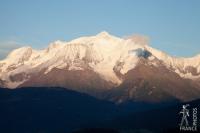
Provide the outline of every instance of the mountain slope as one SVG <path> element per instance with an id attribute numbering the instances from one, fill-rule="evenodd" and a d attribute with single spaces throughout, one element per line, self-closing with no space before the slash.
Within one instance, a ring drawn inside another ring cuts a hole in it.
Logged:
<path id="1" fill-rule="evenodd" d="M 196 99 L 200 97 L 200 91 L 194 84 L 191 80 L 182 78 L 176 73 L 167 68 L 167 67 L 157 60 L 157 65 L 160 64 L 157 67 L 152 64 L 148 64 L 150 63 L 144 58 L 141 58 L 136 67 L 124 75 L 123 76 L 124 82 L 118 86 L 114 89 L 106 93 L 108 100 L 109 98 L 113 101 L 118 101 L 119 103 L 122 102 L 130 100 L 137 101 L 149 102 L 174 101 L 180 100 L 181 101 L 190 101 Z"/>
<path id="2" fill-rule="evenodd" d="M 114 128 L 120 131 L 127 132 L 140 132 L 144 133 L 148 132 L 159 133 L 174 133 L 189 132 L 193 132 L 191 131 L 180 131 L 179 123 L 180 124 L 182 116 L 181 115 L 179 112 L 181 111 L 182 107 L 182 105 L 187 104 L 189 104 L 190 105 L 188 109 L 190 110 L 191 117 L 189 118 L 192 118 L 192 108 L 195 108 L 199 106 L 199 104 L 200 100 L 199 99 L 185 103 L 178 103 L 174 105 L 170 105 L 170 106 L 157 109 L 147 110 L 149 111 L 144 111 L 128 114 L 127 116 L 119 117 L 109 122 L 110 123 L 103 124 L 105 127 Z M 197 116 L 199 119 L 200 114 L 198 112 Z M 189 119 L 189 123 L 192 123 L 192 121 L 193 120 Z M 200 125 L 198 125 L 198 130 L 200 127 Z"/>
<path id="3" fill-rule="evenodd" d="M 139 122 L 141 127 L 146 128 L 146 124 L 144 125 L 140 123 L 146 123 L 146 119 L 139 120 L 138 121 L 139 117 L 146 118 L 145 116 L 152 117 L 158 115 L 157 111 L 154 113 L 150 110 L 161 109 L 161 114 L 165 108 L 173 105 L 177 105 L 176 103 L 162 104 L 135 103 L 134 106 L 132 102 L 132 108 L 128 105 L 124 105 L 116 104 L 104 100 L 100 100 L 83 93 L 78 92 L 69 90 L 65 88 L 55 87 L 28 87 L 24 88 L 12 89 L 0 88 L 0 128 L 0 132 L 7 133 L 34 133 L 38 132 L 53 133 L 70 133 L 73 131 L 81 132 L 85 129 L 93 130 L 96 132 L 113 131 L 108 129 L 119 129 L 125 126 L 135 129 L 136 124 L 134 118 Z M 174 121 L 172 117 L 178 113 L 169 113 L 169 117 L 169 121 Z M 161 128 L 152 126 L 156 130 Z M 164 119 L 162 122 L 163 123 L 167 122 Z M 179 106 L 175 106 L 176 108 Z M 124 122 L 120 124 L 120 122 Z M 174 122 L 172 125 L 174 126 Z M 154 118 L 158 119 L 157 117 Z M 162 128 L 165 126 L 160 127 Z"/>
<path id="4" fill-rule="evenodd" d="M 45 71 L 41 71 L 41 72 L 31 76 L 30 79 L 31 80 L 26 81 L 17 87 L 31 87 L 29 86 L 36 87 L 44 87 L 42 86 L 49 87 L 53 87 L 51 86 L 58 87 L 56 86 L 68 88 L 81 92 L 84 92 L 89 94 L 94 95 L 99 92 L 99 93 L 103 91 L 109 90 L 110 88 L 114 87 L 114 84 L 112 82 L 108 82 L 100 77 L 98 74 L 91 70 L 89 70 L 85 69 L 84 71 L 80 70 L 72 70 L 70 71 L 66 69 L 60 69 L 54 68 L 53 70 L 46 74 L 42 73 Z"/>
<path id="5" fill-rule="evenodd" d="M 64 88 L 53 87 L 49 88 L 43 88 L 22 88 L 13 90 L 5 89 L 0 88 L 0 124 L 0 132 L 5 133 L 34 133 L 38 132 L 53 133 L 69 133 L 73 130 L 83 127 L 90 123 L 90 125 L 98 121 L 106 121 L 118 115 L 118 108 L 112 103 L 107 101 L 99 100 L 91 96 L 73 91 L 68 90 Z"/>

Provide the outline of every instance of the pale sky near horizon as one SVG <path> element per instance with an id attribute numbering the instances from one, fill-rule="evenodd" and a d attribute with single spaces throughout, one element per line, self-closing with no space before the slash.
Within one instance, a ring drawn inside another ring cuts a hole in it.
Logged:
<path id="1" fill-rule="evenodd" d="M 83 36 L 94 35 L 102 31 L 106 31 L 115 36 L 122 37 L 134 34 L 139 34 L 147 36 L 150 38 L 150 45 L 155 48 L 162 50 L 173 56 L 182 56 L 186 57 L 193 56 L 200 53 L 200 0 L 50 0 L 0 0 L 0 59 L 4 58 L 11 50 L 23 46 L 30 46 L 37 49 L 41 49 L 47 47 L 50 42 L 57 40 L 63 40 L 68 41 Z"/>

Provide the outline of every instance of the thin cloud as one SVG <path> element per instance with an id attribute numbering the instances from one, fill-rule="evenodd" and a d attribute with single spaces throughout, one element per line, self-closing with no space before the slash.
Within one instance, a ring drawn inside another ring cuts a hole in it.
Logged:
<path id="1" fill-rule="evenodd" d="M 148 36 L 136 34 L 133 34 L 133 35 L 125 37 L 125 39 L 129 39 L 138 44 L 145 45 L 149 45 L 149 42 L 150 38 Z"/>

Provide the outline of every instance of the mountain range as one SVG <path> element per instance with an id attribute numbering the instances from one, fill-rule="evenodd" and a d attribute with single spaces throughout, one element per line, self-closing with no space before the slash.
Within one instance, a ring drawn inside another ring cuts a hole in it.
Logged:
<path id="1" fill-rule="evenodd" d="M 60 41 L 56 41 L 50 44 L 47 49 L 40 50 L 36 50 L 29 47 L 23 47 L 12 51 L 5 59 L 0 61 L 0 87 L 5 88 L 15 89 L 23 87 L 64 87 L 78 92 L 85 93 L 100 99 L 104 99 L 118 103 L 122 103 L 126 101 L 153 102 L 178 101 L 189 101 L 200 98 L 200 54 L 196 56 L 189 58 L 174 57 L 152 47 L 140 37 L 135 37 L 121 38 L 111 35 L 106 32 L 102 32 L 94 36 L 82 37 L 68 42 Z"/>

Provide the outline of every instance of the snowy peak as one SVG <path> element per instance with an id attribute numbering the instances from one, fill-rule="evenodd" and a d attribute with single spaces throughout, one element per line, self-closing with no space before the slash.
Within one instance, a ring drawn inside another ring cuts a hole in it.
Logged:
<path id="1" fill-rule="evenodd" d="M 102 37 L 107 37 L 111 36 L 108 32 L 104 31 L 103 31 L 98 34 L 97 35 L 97 36 Z"/>
<path id="2" fill-rule="evenodd" d="M 14 50 L 9 54 L 5 60 L 2 61 L 4 62 L 8 65 L 17 64 L 25 63 L 24 62 L 29 60 L 29 59 L 32 55 L 34 52 L 32 48 L 30 47 L 21 47 L 23 48 L 19 48 Z"/>
<path id="3" fill-rule="evenodd" d="M 101 32 L 96 35 L 96 38 L 100 38 L 109 39 L 113 39 L 117 37 L 113 36 L 107 32 L 105 31 Z"/>
<path id="4" fill-rule="evenodd" d="M 67 42 L 63 42 L 59 40 L 56 41 L 52 43 L 51 42 L 48 48 L 49 49 L 53 49 L 58 48 L 65 44 Z"/>
<path id="5" fill-rule="evenodd" d="M 21 47 L 23 48 L 19 48 L 14 50 L 9 54 L 7 58 L 11 58 L 23 56 L 24 54 L 29 53 L 29 55 L 32 51 L 32 48 L 30 47 Z"/>

